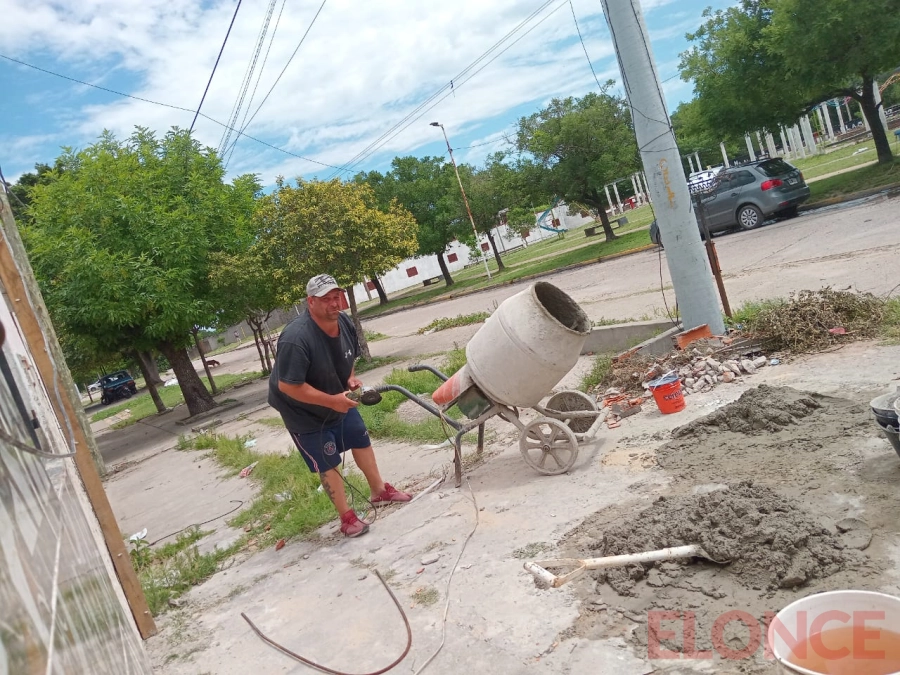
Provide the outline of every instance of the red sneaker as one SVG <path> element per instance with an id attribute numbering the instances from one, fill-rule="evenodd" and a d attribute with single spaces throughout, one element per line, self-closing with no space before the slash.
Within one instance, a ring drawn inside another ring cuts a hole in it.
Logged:
<path id="1" fill-rule="evenodd" d="M 354 510 L 350 509 L 345 513 L 340 516 L 341 522 L 340 530 L 346 537 L 358 537 L 368 532 L 369 528 L 368 524 L 360 520 Z"/>
<path id="2" fill-rule="evenodd" d="M 385 483 L 384 489 L 380 495 L 375 496 L 370 500 L 372 504 L 380 504 L 392 502 L 408 502 L 412 499 L 412 495 L 398 490 L 388 483 Z"/>

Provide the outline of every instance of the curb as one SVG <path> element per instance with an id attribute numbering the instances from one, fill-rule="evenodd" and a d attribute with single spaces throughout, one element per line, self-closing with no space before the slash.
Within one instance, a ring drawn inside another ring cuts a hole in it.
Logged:
<path id="1" fill-rule="evenodd" d="M 497 288 L 552 275 L 558 273 L 577 269 L 631 255 L 657 248 L 655 244 L 650 244 L 645 246 L 632 249 L 596 259 L 561 267 L 554 270 L 520 277 L 514 280 L 499 282 L 486 287 L 453 293 L 428 301 L 414 303 L 382 312 L 370 317 L 361 318 L 361 322 L 388 316 L 405 311 L 449 300 L 465 297 L 492 290 Z M 840 196 L 802 205 L 798 210 L 802 213 L 814 209 L 850 201 L 882 193 L 895 193 L 900 194 L 900 182 L 899 182 Z"/>
<path id="2" fill-rule="evenodd" d="M 804 204 L 797 211 L 804 212 L 818 208 L 824 207 L 851 201 L 882 193 L 900 193 L 900 182 L 860 191 L 853 193 L 825 199 L 815 202 Z"/>
<path id="3" fill-rule="evenodd" d="M 414 303 L 380 313 L 374 316 L 361 318 L 361 322 L 380 318 L 425 306 L 490 291 L 494 289 L 548 276 L 562 272 L 569 271 L 636 254 L 649 250 L 658 248 L 655 244 L 650 244 L 595 259 L 569 265 L 548 271 L 525 276 L 510 280 L 495 283 L 486 287 L 461 291 L 456 293 L 451 293 L 429 301 Z"/>

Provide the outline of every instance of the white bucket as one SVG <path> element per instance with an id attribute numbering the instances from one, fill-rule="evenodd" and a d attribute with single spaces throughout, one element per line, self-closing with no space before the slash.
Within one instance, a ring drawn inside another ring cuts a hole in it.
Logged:
<path id="1" fill-rule="evenodd" d="M 876 592 L 849 590 L 841 590 L 811 595 L 798 600 L 779 611 L 769 625 L 767 638 L 769 646 L 777 664 L 778 672 L 787 675 L 821 675 L 821 673 L 787 662 L 791 649 L 788 640 L 805 634 L 809 638 L 810 629 L 818 618 L 824 630 L 861 625 L 854 622 L 854 612 L 883 612 L 883 619 L 865 618 L 864 628 L 868 631 L 883 629 L 897 632 L 900 627 L 900 598 Z M 899 671 L 886 675 L 900 675 Z M 834 613 L 827 618 L 825 613 Z"/>
<path id="2" fill-rule="evenodd" d="M 469 342 L 466 348 L 467 372 L 487 396 L 494 401 L 511 406 L 533 407 L 575 366 L 591 326 L 591 322 L 578 304 L 562 291 L 547 282 L 539 282 L 504 301 Z"/>

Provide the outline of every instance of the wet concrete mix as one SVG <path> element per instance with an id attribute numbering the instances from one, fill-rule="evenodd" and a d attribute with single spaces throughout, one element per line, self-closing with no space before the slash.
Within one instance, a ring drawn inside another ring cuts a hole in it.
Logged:
<path id="1" fill-rule="evenodd" d="M 820 396 L 788 388 L 763 385 L 745 392 L 737 401 L 672 432 L 672 439 L 655 453 L 659 469 L 672 477 L 663 494 L 636 495 L 634 500 L 596 513 L 563 538 L 560 555 L 583 558 L 640 552 L 697 543 L 714 562 L 700 558 L 635 565 L 596 572 L 572 584 L 583 603 L 573 633 L 591 638 L 625 637 L 641 656 L 679 658 L 680 668 L 709 667 L 713 658 L 716 672 L 763 673 L 774 667 L 764 654 L 766 616 L 807 594 L 841 588 L 879 590 L 900 595 L 897 578 L 890 575 L 890 547 L 900 542 L 900 463 L 885 439 L 881 438 L 866 406 L 846 399 Z"/>

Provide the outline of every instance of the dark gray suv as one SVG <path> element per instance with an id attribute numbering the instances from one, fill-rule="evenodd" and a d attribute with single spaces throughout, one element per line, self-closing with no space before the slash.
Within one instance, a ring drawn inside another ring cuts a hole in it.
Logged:
<path id="1" fill-rule="evenodd" d="M 773 158 L 721 170 L 719 174 L 720 182 L 714 191 L 702 201 L 709 232 L 719 232 L 738 227 L 749 230 L 761 226 L 766 218 L 775 215 L 791 217 L 797 214 L 798 206 L 809 198 L 810 190 L 800 171 L 782 159 Z M 655 244 L 660 244 L 658 228 L 655 221 L 651 225 L 650 238 Z"/>

